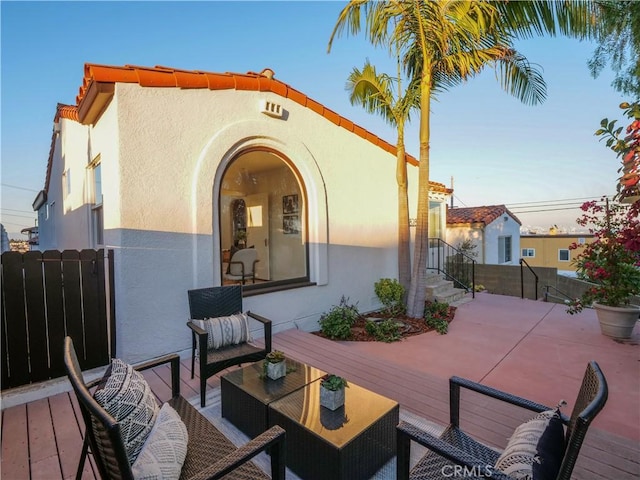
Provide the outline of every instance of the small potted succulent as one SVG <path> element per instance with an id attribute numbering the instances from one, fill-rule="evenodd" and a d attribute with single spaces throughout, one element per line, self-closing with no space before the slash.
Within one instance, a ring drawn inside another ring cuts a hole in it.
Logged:
<path id="1" fill-rule="evenodd" d="M 273 380 L 280 378 L 285 376 L 287 372 L 286 363 L 286 358 L 284 352 L 277 350 L 273 350 L 267 354 L 263 365 L 264 375 L 269 378 Z"/>
<path id="2" fill-rule="evenodd" d="M 321 378 L 320 395 L 320 405 L 334 411 L 345 404 L 345 387 L 348 387 L 347 381 L 342 377 L 332 374 L 328 374 Z"/>

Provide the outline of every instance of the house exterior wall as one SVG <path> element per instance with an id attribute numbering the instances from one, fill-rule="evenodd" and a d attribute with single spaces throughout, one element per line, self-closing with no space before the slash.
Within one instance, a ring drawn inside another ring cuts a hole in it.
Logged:
<path id="1" fill-rule="evenodd" d="M 105 247 L 115 249 L 115 274 L 118 356 L 132 362 L 171 352 L 190 349 L 191 335 L 185 324 L 189 316 L 186 290 L 221 284 L 218 198 L 224 169 L 237 154 L 251 148 L 268 148 L 291 160 L 307 193 L 309 276 L 314 286 L 254 295 L 244 299 L 244 308 L 273 319 L 275 332 L 294 327 L 310 330 L 318 329 L 318 318 L 344 295 L 363 312 L 380 307 L 374 292 L 374 282 L 383 277 L 397 277 L 397 187 L 395 181 L 395 156 L 292 101 L 270 93 L 252 91 L 161 88 L 141 87 L 136 84 L 116 84 L 116 95 L 90 132 L 90 153 L 74 152 L 85 164 L 99 154 L 102 162 Z M 281 104 L 286 113 L 283 119 L 269 117 L 259 112 L 259 101 L 265 99 Z M 410 217 L 415 217 L 418 168 L 410 167 Z M 78 219 L 76 228 L 65 223 L 64 230 L 91 230 Z M 65 236 L 55 247 L 67 248 Z M 87 247 L 76 243 L 72 248 Z"/>
<path id="2" fill-rule="evenodd" d="M 485 228 L 485 263 L 490 264 L 497 264 L 518 265 L 520 256 L 520 224 L 514 220 L 510 215 L 503 215 L 489 223 Z M 511 237 L 511 260 L 507 262 L 500 262 L 499 255 L 499 247 L 500 237 Z"/>
<path id="3" fill-rule="evenodd" d="M 570 245 L 574 243 L 578 244 L 589 243 L 594 240 L 592 234 L 570 234 L 542 235 L 536 234 L 534 235 L 522 235 L 520 244 L 521 250 L 526 249 L 534 249 L 535 253 L 534 256 L 527 256 L 523 257 L 529 265 L 544 267 L 555 268 L 561 271 L 565 271 L 576 272 L 575 266 L 571 264 L 580 250 L 569 250 L 569 259 L 566 261 L 561 261 L 559 257 L 559 249 L 568 250 Z"/>
<path id="4" fill-rule="evenodd" d="M 42 232 L 39 237 L 39 250 L 60 249 L 58 250 L 90 248 L 89 228 L 89 219 L 90 209 L 86 203 L 86 191 L 88 128 L 73 121 L 65 119 L 60 119 L 60 131 L 57 135 L 48 193 L 46 202 L 38 211 L 38 222 L 39 228 Z"/>

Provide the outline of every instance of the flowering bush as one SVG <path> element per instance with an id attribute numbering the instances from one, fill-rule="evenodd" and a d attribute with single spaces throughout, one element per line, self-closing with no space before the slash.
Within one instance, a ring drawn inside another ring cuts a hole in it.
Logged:
<path id="1" fill-rule="evenodd" d="M 589 226 L 589 232 L 594 235 L 593 242 L 581 245 L 573 244 L 568 248 L 572 250 L 582 249 L 574 261 L 578 277 L 593 284 L 580 298 L 570 302 L 568 312 L 572 314 L 580 311 L 594 302 L 610 306 L 619 306 L 628 305 L 632 296 L 640 294 L 640 199 L 629 206 L 616 203 L 610 205 L 607 199 L 603 199 L 604 204 L 593 201 L 584 203 L 581 208 L 585 212 L 576 222 L 582 226 Z"/>
<path id="2" fill-rule="evenodd" d="M 623 102 L 619 107 L 624 110 L 624 114 L 631 122 L 625 130 L 621 127 L 616 127 L 616 120 L 609 121 L 606 117 L 600 123 L 601 128 L 596 131 L 594 135 L 602 137 L 601 140 L 606 139 L 606 146 L 615 152 L 621 160 L 622 164 L 618 171 L 621 175 L 618 180 L 617 191 L 617 199 L 622 202 L 631 203 L 640 197 L 640 102 L 629 103 Z M 622 135 L 624 130 L 626 134 Z"/>

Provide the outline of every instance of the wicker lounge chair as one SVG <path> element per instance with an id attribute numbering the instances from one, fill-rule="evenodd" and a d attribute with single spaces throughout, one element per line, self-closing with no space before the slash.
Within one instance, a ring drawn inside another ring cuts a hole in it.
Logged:
<path id="1" fill-rule="evenodd" d="M 271 321 L 263 317 L 247 311 L 248 317 L 263 324 L 264 332 L 264 348 L 258 347 L 247 342 L 225 346 L 215 349 L 208 349 L 208 335 L 206 331 L 196 325 L 191 321 L 187 322 L 187 326 L 192 330 L 192 351 L 191 378 L 194 377 L 195 362 L 197 349 L 199 361 L 201 400 L 201 406 L 204 407 L 206 402 L 206 382 L 208 378 L 231 366 L 262 360 L 271 351 L 272 339 Z M 202 288 L 188 291 L 190 314 L 192 320 L 196 319 L 200 320 L 237 314 L 242 311 L 242 288 L 239 284 L 231 286 Z"/>
<path id="2" fill-rule="evenodd" d="M 487 478 L 508 479 L 512 478 L 494 467 L 501 453 L 476 441 L 459 428 L 460 389 L 464 388 L 538 413 L 551 410 L 549 407 L 467 380 L 456 377 L 450 377 L 450 424 L 439 438 L 433 436 L 406 422 L 400 422 L 397 428 L 398 438 L 397 479 L 402 480 L 443 478 L 443 473 L 452 473 L 455 465 L 459 470 L 466 473 L 466 478 Z M 607 383 L 597 363 L 592 361 L 588 365 L 570 419 L 565 414 L 560 417 L 566 428 L 564 435 L 564 450 L 557 451 L 560 470 L 554 478 L 558 480 L 569 480 L 589 425 L 606 403 L 608 392 Z M 410 473 L 410 450 L 412 440 L 431 450 L 418 461 Z"/>
<path id="3" fill-rule="evenodd" d="M 166 363 L 171 363 L 172 399 L 168 402 L 179 414 L 187 429 L 189 437 L 186 457 L 181 472 L 181 479 L 196 478 L 201 479 L 266 479 L 270 477 L 257 467 L 249 460 L 269 447 L 271 458 L 271 478 L 276 479 L 285 479 L 284 447 L 285 431 L 276 425 L 244 445 L 238 448 L 219 431 L 213 425 L 179 394 L 180 381 L 179 374 L 180 367 L 178 355 L 173 354 L 136 366 L 136 370 L 145 370 Z M 85 384 L 71 337 L 66 337 L 64 347 L 64 360 L 68 375 L 78 400 L 86 428 L 83 448 L 77 472 L 76 479 L 81 479 L 87 454 L 91 450 L 100 474 L 103 479 L 134 479 L 120 430 L 120 426 L 109 413 L 98 404 L 91 394 L 89 389 L 99 384 L 100 380 Z"/>

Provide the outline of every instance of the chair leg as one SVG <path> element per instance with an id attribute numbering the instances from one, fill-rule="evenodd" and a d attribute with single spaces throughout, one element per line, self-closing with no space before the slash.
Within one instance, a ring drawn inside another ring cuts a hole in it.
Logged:
<path id="1" fill-rule="evenodd" d="M 81 480 L 85 462 L 86 458 L 88 454 L 88 438 L 86 435 L 86 431 L 85 434 L 85 438 L 84 436 L 83 446 L 76 475 L 76 480 Z"/>
<path id="2" fill-rule="evenodd" d="M 201 406 L 203 409 L 206 405 L 206 378 L 202 377 L 202 371 L 201 373 L 201 386 L 200 384 L 201 392 Z"/>

